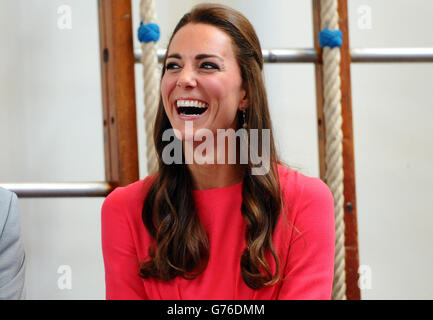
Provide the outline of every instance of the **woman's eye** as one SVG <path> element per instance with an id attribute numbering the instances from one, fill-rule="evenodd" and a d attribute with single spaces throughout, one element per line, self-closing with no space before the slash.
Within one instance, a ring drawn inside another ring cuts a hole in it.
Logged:
<path id="1" fill-rule="evenodd" d="M 204 62 L 201 66 L 201 68 L 208 69 L 218 69 L 219 71 L 219 66 L 213 63 L 209 62 Z"/>
<path id="2" fill-rule="evenodd" d="M 166 70 L 174 69 L 178 69 L 179 67 L 180 66 L 176 63 L 168 63 L 166 66 Z"/>

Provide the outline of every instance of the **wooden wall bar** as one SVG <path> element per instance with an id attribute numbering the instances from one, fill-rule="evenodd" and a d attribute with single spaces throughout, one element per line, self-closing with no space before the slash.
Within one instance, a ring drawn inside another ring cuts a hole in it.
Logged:
<path id="1" fill-rule="evenodd" d="M 100 44 L 101 76 L 104 130 L 105 168 L 106 181 L 119 186 L 126 185 L 139 179 L 136 111 L 134 65 L 135 61 L 133 47 L 132 10 L 130 0 L 98 0 L 99 28 Z"/>
<path id="2" fill-rule="evenodd" d="M 346 297 L 350 300 L 357 300 L 361 299 L 358 283 L 359 276 L 358 272 L 359 264 L 357 220 L 356 190 L 354 156 L 354 147 L 352 117 L 351 80 L 350 67 L 351 61 L 350 54 L 347 0 L 338 0 L 339 22 L 339 28 L 343 34 L 343 43 L 341 47 L 341 60 L 340 69 L 341 83 L 343 128 L 343 169 L 344 173 L 345 223 L 345 256 L 346 284 Z M 322 58 L 315 64 L 316 82 L 317 111 L 320 170 L 321 178 L 324 180 L 326 170 L 325 155 L 325 147 L 326 141 L 324 115 L 323 114 L 323 93 L 322 89 L 323 85 Z M 314 45 L 319 57 L 323 56 L 318 37 L 320 30 L 320 0 L 313 0 Z"/>

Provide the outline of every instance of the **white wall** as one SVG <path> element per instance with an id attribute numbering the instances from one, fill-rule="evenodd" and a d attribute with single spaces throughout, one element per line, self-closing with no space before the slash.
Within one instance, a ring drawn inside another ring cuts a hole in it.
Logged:
<path id="1" fill-rule="evenodd" d="M 352 64 L 352 85 L 358 212 L 359 240 L 361 264 L 370 265 L 372 272 L 372 289 L 361 292 L 365 299 L 433 299 L 433 276 L 431 272 L 433 265 L 433 203 L 429 200 L 433 195 L 433 174 L 431 167 L 433 160 L 433 63 L 422 63 L 416 64 L 403 63 L 399 64 Z M 433 2 L 427 0 L 371 1 L 350 0 L 350 34 L 352 47 L 433 47 Z M 363 29 L 358 26 L 360 16 L 357 10 L 362 4 L 372 7 L 372 29 Z"/>
<path id="2" fill-rule="evenodd" d="M 44 1 L 2 0 L 0 4 L 0 60 L 2 64 L 0 72 L 0 182 L 75 181 L 103 181 L 104 173 L 97 2 L 85 0 Z M 433 276 L 430 271 L 433 266 L 433 205 L 429 200 L 433 194 L 433 174 L 428 166 L 433 162 L 433 94 L 431 88 L 433 77 L 433 64 L 352 64 L 352 85 L 360 256 L 361 264 L 369 266 L 372 272 L 372 288 L 361 291 L 363 299 L 432 299 Z M 27 296 L 31 299 L 104 299 L 104 273 L 100 243 L 100 208 L 103 198 L 74 199 L 20 199 L 20 211 L 27 257 Z M 274 64 L 265 66 L 265 76 L 278 147 L 283 158 L 306 174 L 318 177 L 314 67 L 309 64 Z M 433 47 L 433 2 L 426 0 L 384 0 L 380 1 L 350 0 L 349 9 L 351 47 Z M 216 1 L 230 5 L 244 13 L 254 25 L 264 48 L 289 47 L 313 47 L 311 1 L 268 1 L 265 7 L 262 0 L 239 1 Z M 164 49 L 171 31 L 179 18 L 195 4 L 203 1 L 179 1 L 157 0 L 156 9 L 162 35 L 159 46 Z M 146 177 L 143 116 L 142 67 L 136 65 L 137 106 L 140 152 L 140 178 Z M 66 4 L 72 9 L 72 29 L 59 30 L 57 8 Z M 56 272 L 61 264 L 70 266 L 72 273 L 72 288 L 60 290 L 56 283 L 61 275 Z M 364 5 L 371 7 L 371 29 L 365 29 L 359 8 Z M 139 0 L 133 0 L 134 34 L 139 24 Z"/>

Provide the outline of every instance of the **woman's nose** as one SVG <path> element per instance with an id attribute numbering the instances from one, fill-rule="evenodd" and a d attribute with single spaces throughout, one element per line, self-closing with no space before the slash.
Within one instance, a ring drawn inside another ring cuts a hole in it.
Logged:
<path id="1" fill-rule="evenodd" d="M 188 69 L 190 68 L 184 67 L 181 72 L 178 79 L 177 83 L 177 87 L 178 86 L 182 88 L 192 88 L 196 87 L 197 83 L 193 70 Z"/>

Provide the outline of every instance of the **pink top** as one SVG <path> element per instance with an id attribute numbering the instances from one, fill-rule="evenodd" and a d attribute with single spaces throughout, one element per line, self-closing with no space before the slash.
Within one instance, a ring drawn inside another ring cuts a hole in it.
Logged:
<path id="1" fill-rule="evenodd" d="M 199 216 L 209 236 L 210 256 L 206 269 L 195 280 L 187 280 L 178 276 L 167 283 L 153 278 L 143 279 L 139 277 L 138 263 L 147 257 L 148 247 L 152 240 L 141 219 L 142 207 L 152 176 L 123 187 L 116 188 L 105 200 L 102 207 L 102 247 L 105 267 L 106 299 L 167 299 L 174 300 L 183 299 L 190 300 L 199 299 L 208 300 L 219 299 L 223 300 L 276 299 L 330 299 L 333 279 L 334 257 L 334 203 L 332 194 L 327 185 L 318 178 L 309 177 L 290 169 L 278 166 L 284 201 L 287 205 L 286 213 L 288 220 L 296 227 L 298 231 L 288 225 L 281 215 L 274 232 L 273 241 L 286 280 L 270 287 L 254 290 L 246 286 L 241 274 L 240 257 L 245 245 L 245 236 L 246 224 L 241 214 L 242 191 L 242 182 L 228 187 L 205 190 L 194 190 L 193 193 Z M 274 259 L 269 255 L 268 261 L 275 272 Z"/>

